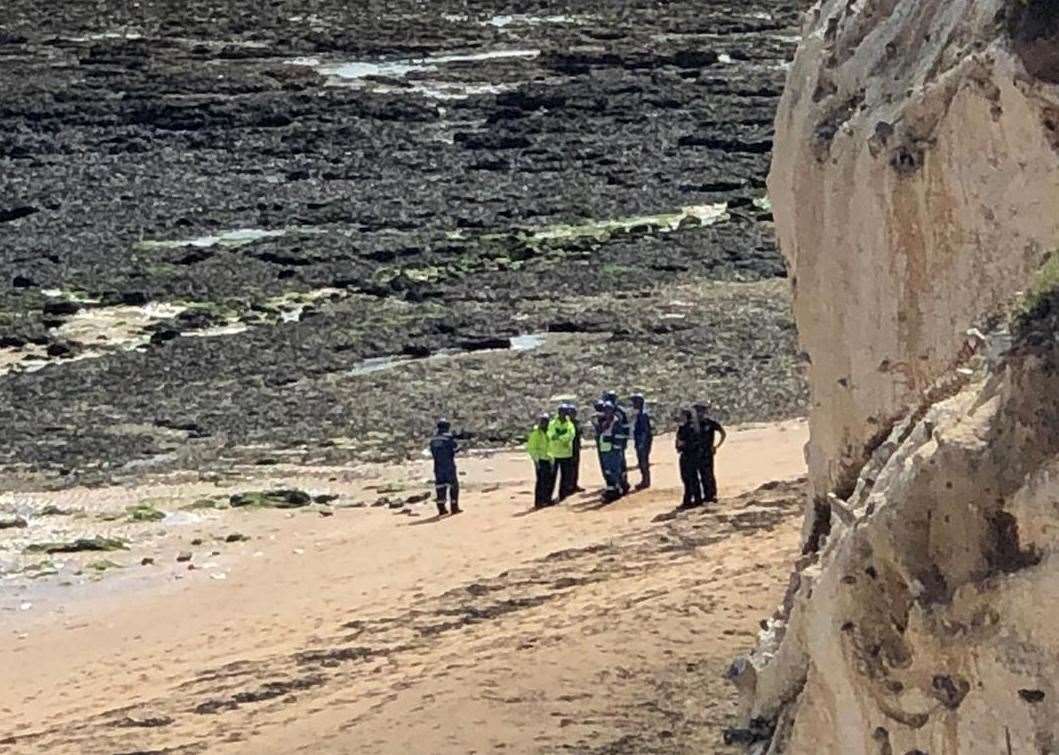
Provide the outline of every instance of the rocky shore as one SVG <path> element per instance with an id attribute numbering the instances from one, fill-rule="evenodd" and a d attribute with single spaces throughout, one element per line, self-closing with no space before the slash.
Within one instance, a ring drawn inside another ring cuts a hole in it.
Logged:
<path id="1" fill-rule="evenodd" d="M 805 404 L 782 261 L 776 248 L 765 187 L 775 109 L 795 40 L 796 8 L 781 2 L 539 3 L 515 16 L 502 3 L 398 2 L 368 12 L 338 2 L 250 4 L 139 4 L 134 12 L 68 7 L 57 10 L 11 0 L 0 21 L 0 412 L 7 485 L 90 483 L 168 469 L 398 459 L 417 452 L 435 414 L 447 413 L 475 447 L 503 446 L 522 434 L 527 416 L 562 395 L 586 402 L 604 386 L 648 391 L 662 420 L 681 399 L 705 394 L 731 422 L 798 415 Z"/>

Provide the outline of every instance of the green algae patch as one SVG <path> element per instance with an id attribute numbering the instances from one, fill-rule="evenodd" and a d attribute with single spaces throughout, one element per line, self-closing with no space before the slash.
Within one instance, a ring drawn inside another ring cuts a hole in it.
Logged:
<path id="1" fill-rule="evenodd" d="M 23 575 L 31 579 L 37 579 L 57 575 L 59 571 L 55 564 L 49 560 L 42 561 L 26 565 L 21 571 Z"/>
<path id="2" fill-rule="evenodd" d="M 166 513 L 155 508 L 149 504 L 139 504 L 125 508 L 128 522 L 155 522 L 165 519 Z"/>
<path id="3" fill-rule="evenodd" d="M 83 567 L 87 571 L 93 571 L 99 573 L 114 569 L 120 569 L 125 567 L 123 565 L 108 559 L 102 559 L 89 562 Z"/>
<path id="4" fill-rule="evenodd" d="M 127 545 L 125 541 L 119 538 L 94 537 L 90 538 L 79 538 L 69 541 L 39 543 L 30 545 L 24 549 L 24 553 L 30 554 L 39 553 L 51 554 L 62 553 L 72 553 L 98 551 L 114 551 L 127 550 Z"/>
<path id="5" fill-rule="evenodd" d="M 312 497 L 306 492 L 295 489 L 280 489 L 282 490 L 261 491 L 249 492 L 232 495 L 228 501 L 233 508 L 275 508 L 284 509 L 299 508 L 309 505 L 312 501 Z"/>
<path id="6" fill-rule="evenodd" d="M 39 512 L 39 516 L 71 516 L 81 512 L 77 510 L 69 509 L 65 509 L 53 504 L 48 504 Z"/>
<path id="7" fill-rule="evenodd" d="M 195 501 L 182 507 L 184 511 L 211 510 L 221 510 L 231 508 L 230 504 L 225 499 L 208 498 L 204 498 Z"/>

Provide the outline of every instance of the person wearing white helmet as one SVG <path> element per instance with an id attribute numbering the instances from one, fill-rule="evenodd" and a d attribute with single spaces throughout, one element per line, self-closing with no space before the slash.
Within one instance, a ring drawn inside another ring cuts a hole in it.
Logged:
<path id="1" fill-rule="evenodd" d="M 539 509 L 552 504 L 552 492 L 554 485 L 554 463 L 549 450 L 548 430 L 551 419 L 549 414 L 543 412 L 538 418 L 537 422 L 531 430 L 527 440 L 527 451 L 534 464 L 536 481 L 534 506 Z"/>
<path id="2" fill-rule="evenodd" d="M 557 501 L 561 502 L 570 496 L 574 491 L 574 467 L 575 461 L 574 448 L 576 432 L 565 405 L 558 407 L 557 415 L 550 423 L 548 427 L 549 453 L 552 459 L 559 483 Z"/>

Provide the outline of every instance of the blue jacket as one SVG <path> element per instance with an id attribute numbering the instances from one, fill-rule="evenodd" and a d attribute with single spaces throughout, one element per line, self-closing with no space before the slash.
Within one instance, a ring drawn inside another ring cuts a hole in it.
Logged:
<path id="1" fill-rule="evenodd" d="M 639 448 L 649 445 L 653 438 L 653 428 L 649 413 L 645 409 L 636 414 L 633 430 L 633 437 L 635 446 Z"/>
<path id="2" fill-rule="evenodd" d="M 457 481 L 457 474 L 455 456 L 459 449 L 455 439 L 451 433 L 440 433 L 431 439 L 430 448 L 434 463 L 434 475 L 436 483 L 449 483 Z"/>

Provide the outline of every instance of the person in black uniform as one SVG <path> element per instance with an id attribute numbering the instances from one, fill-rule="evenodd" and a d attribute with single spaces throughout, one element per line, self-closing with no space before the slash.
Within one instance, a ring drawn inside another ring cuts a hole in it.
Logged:
<path id="1" fill-rule="evenodd" d="M 715 502 L 717 498 L 717 487 L 714 468 L 714 459 L 716 451 L 723 445 L 726 439 L 726 431 L 718 422 L 707 416 L 707 404 L 700 402 L 694 405 L 695 415 L 693 424 L 698 438 L 699 450 L 697 471 L 705 502 Z"/>
<path id="2" fill-rule="evenodd" d="M 430 450 L 434 464 L 434 474 L 439 515 L 447 515 L 446 501 L 449 505 L 453 515 L 461 512 L 458 501 L 459 495 L 459 488 L 455 457 L 460 449 L 452 433 L 450 423 L 446 420 L 442 419 L 437 422 L 437 431 L 430 443 Z"/>
<path id="3" fill-rule="evenodd" d="M 681 508 L 690 508 L 702 505 L 703 501 L 702 488 L 698 476 L 699 458 L 701 454 L 699 447 L 699 435 L 696 431 L 693 414 L 691 410 L 685 408 L 680 411 L 680 423 L 677 430 L 676 439 L 676 449 L 678 453 L 680 473 L 684 488 L 684 493 Z"/>

